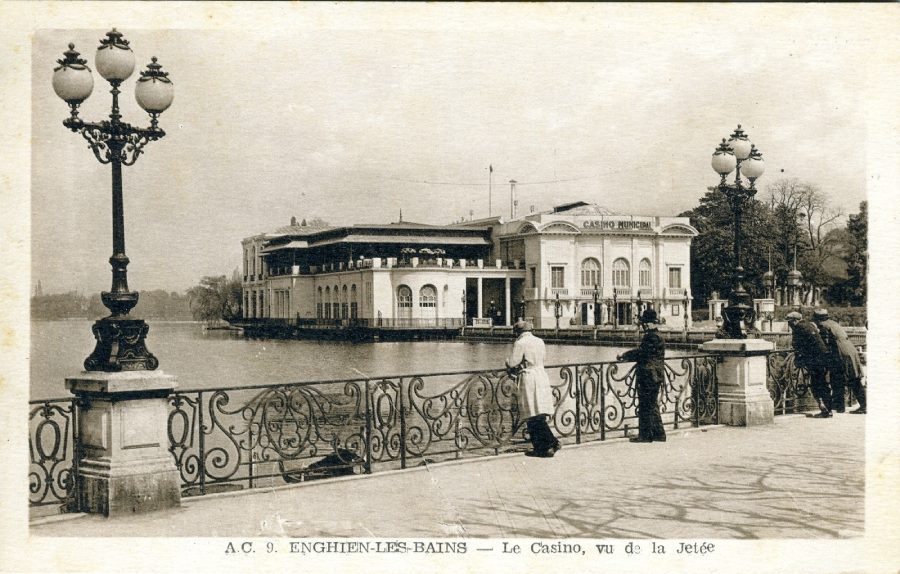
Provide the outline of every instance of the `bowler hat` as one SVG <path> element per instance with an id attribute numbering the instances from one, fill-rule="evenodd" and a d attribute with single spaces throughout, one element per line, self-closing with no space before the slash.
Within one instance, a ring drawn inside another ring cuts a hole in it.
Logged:
<path id="1" fill-rule="evenodd" d="M 813 320 L 824 320 L 829 318 L 829 314 L 827 309 L 821 308 L 817 308 L 813 313 Z"/>
<path id="2" fill-rule="evenodd" d="M 645 324 L 656 323 L 658 322 L 657 312 L 653 309 L 644 309 L 640 319 L 640 322 Z"/>

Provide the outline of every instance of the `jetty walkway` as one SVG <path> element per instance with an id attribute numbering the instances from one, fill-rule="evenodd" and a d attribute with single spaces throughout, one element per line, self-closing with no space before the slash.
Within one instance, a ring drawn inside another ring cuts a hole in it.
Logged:
<path id="1" fill-rule="evenodd" d="M 776 417 L 775 424 L 748 428 L 713 426 L 671 431 L 667 443 L 634 444 L 621 440 L 565 446 L 552 460 L 509 454 L 283 487 L 184 499 L 180 509 L 109 519 L 94 515 L 74 515 L 32 521 L 30 535 L 46 537 L 310 537 L 571 538 L 840 539 L 864 536 L 865 416 L 840 414 L 826 420 L 791 415 Z"/>

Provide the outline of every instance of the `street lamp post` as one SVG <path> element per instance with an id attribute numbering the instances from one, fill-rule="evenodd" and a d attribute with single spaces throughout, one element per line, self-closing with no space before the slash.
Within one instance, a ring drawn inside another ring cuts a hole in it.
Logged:
<path id="1" fill-rule="evenodd" d="M 524 321 L 525 320 L 526 312 L 526 300 L 524 296 L 525 295 L 522 295 L 519 303 L 520 307 L 519 319 Z"/>
<path id="2" fill-rule="evenodd" d="M 465 288 L 462 292 L 461 300 L 462 308 L 463 327 L 465 327 L 467 320 L 466 297 L 466 291 Z"/>
<path id="3" fill-rule="evenodd" d="M 716 338 L 746 339 L 745 326 L 753 324 L 755 314 L 752 303 L 752 297 L 743 286 L 744 270 L 741 259 L 741 232 L 742 214 L 744 207 L 756 193 L 755 182 L 764 172 L 764 164 L 761 153 L 749 141 L 739 124 L 729 140 L 724 139 L 713 154 L 711 163 L 713 168 L 722 178 L 717 188 L 724 193 L 732 208 L 734 215 L 734 247 L 735 269 L 734 274 L 735 286 L 729 298 L 729 304 L 723 311 L 723 325 Z M 726 183 L 726 176 L 734 170 L 734 183 Z M 741 178 L 742 171 L 750 183 L 749 187 L 745 187 Z"/>
<path id="4" fill-rule="evenodd" d="M 595 283 L 593 292 L 594 312 L 594 323 L 595 327 L 599 327 L 601 322 L 601 316 L 599 298 L 600 295 L 597 283 L 596 285 Z"/>
<path id="5" fill-rule="evenodd" d="M 70 115 L 62 125 L 85 138 L 100 164 L 110 164 L 112 172 L 112 233 L 113 253 L 109 260 L 112 268 L 112 285 L 110 291 L 101 293 L 102 303 L 112 314 L 95 322 L 92 329 L 97 346 L 84 363 L 85 370 L 112 372 L 157 369 L 158 361 L 146 348 L 144 339 L 150 327 L 142 320 L 129 317 L 129 311 L 137 305 L 139 293 L 128 290 L 127 267 L 129 260 L 125 253 L 124 219 L 122 193 L 122 166 L 134 165 L 146 144 L 164 137 L 165 133 L 158 125 L 158 116 L 171 105 L 174 95 L 173 83 L 154 57 L 135 85 L 136 102 L 150 115 L 150 128 L 140 128 L 121 121 L 118 99 L 120 85 L 133 73 L 136 57 L 122 34 L 114 29 L 100 41 L 95 60 L 97 72 L 112 85 L 112 104 L 109 119 L 98 122 L 87 122 L 78 117 L 78 108 L 90 95 L 93 89 L 93 74 L 72 43 L 54 70 L 52 82 L 55 93 L 70 106 Z"/>
<path id="6" fill-rule="evenodd" d="M 554 304 L 554 311 L 556 326 L 556 330 L 559 331 L 559 321 L 562 315 L 562 307 L 559 296 L 557 292 Z"/>
<path id="7" fill-rule="evenodd" d="M 614 315 L 613 324 L 613 330 L 616 330 L 619 322 L 619 318 L 617 302 L 617 294 L 614 288 L 613 293 L 613 317 Z"/>

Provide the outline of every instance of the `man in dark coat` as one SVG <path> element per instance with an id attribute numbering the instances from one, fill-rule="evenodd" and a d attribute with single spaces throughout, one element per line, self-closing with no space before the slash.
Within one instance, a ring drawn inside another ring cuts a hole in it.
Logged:
<path id="1" fill-rule="evenodd" d="M 648 309 L 643 312 L 640 321 L 644 333 L 640 346 L 636 349 L 630 350 L 617 357 L 619 361 L 636 361 L 636 378 L 638 402 L 638 437 L 630 439 L 633 442 L 666 441 L 666 434 L 663 426 L 658 403 L 660 386 L 665 384 L 665 343 L 659 333 L 657 325 L 658 320 L 656 310 Z"/>
<path id="2" fill-rule="evenodd" d="M 832 417 L 831 403 L 832 403 L 830 387 L 826 379 L 826 367 L 829 363 L 829 351 L 819 333 L 819 328 L 808 320 L 804 320 L 801 314 L 795 311 L 787 314 L 786 320 L 792 331 L 792 343 L 795 353 L 795 364 L 799 367 L 805 369 L 809 376 L 811 391 L 821 412 L 814 416 L 818 418 L 827 418 Z"/>
<path id="3" fill-rule="evenodd" d="M 815 309 L 813 319 L 817 324 L 824 342 L 829 350 L 829 361 L 828 368 L 832 390 L 832 408 L 836 411 L 841 413 L 845 411 L 844 398 L 845 385 L 850 387 L 851 392 L 856 396 L 860 407 L 852 413 L 857 414 L 866 414 L 866 399 L 865 390 L 861 382 L 862 374 L 862 367 L 858 353 L 854 345 L 850 342 L 845 330 L 836 322 L 830 319 L 827 309 Z"/>

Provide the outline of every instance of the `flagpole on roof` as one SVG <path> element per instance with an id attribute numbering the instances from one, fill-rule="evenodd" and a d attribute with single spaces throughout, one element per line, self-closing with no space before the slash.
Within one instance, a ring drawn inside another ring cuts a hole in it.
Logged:
<path id="1" fill-rule="evenodd" d="M 492 217 L 492 175 L 493 169 L 491 163 L 489 166 L 489 210 L 488 217 Z"/>

